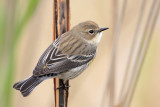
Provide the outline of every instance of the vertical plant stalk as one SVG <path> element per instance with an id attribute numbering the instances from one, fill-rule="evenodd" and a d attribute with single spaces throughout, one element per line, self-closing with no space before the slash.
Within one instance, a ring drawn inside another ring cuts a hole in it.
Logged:
<path id="1" fill-rule="evenodd" d="M 123 22 L 125 12 L 126 8 L 127 0 L 123 0 L 122 9 L 120 16 L 117 15 L 118 13 L 115 15 L 118 16 L 117 20 L 115 24 L 115 30 L 113 36 L 114 34 L 113 40 L 112 51 L 111 64 L 109 74 L 108 80 L 108 84 L 107 84 L 109 88 L 108 91 L 110 93 L 109 98 L 110 96 L 109 101 L 110 99 L 109 103 L 109 107 L 114 107 L 114 102 L 115 98 L 114 100 L 115 94 L 115 78 L 116 68 L 115 70 L 116 66 L 116 58 L 117 60 L 116 56 L 118 43 L 119 38 L 120 28 Z M 114 11 L 116 12 L 119 10 Z"/>
<path id="2" fill-rule="evenodd" d="M 4 81 L 4 83 L 2 87 L 1 85 L 3 92 L 2 90 L 1 96 L 2 94 L 2 99 L 0 100 L 4 101 L 1 103 L 4 104 L 5 107 L 11 107 L 12 105 L 13 98 L 12 95 L 12 89 L 8 87 L 11 87 L 13 82 L 12 81 L 14 80 L 15 60 L 15 56 L 12 44 L 12 41 L 14 37 L 14 28 L 13 30 L 15 23 L 14 24 L 15 16 L 15 8 L 16 2 L 13 1 L 15 0 L 5 0 L 7 1 L 6 4 L 6 14 L 7 12 L 6 16 L 7 14 L 6 21 L 7 21 L 5 26 L 6 26 L 5 36 L 7 36 L 4 39 L 4 44 L 2 44 L 4 47 L 2 51 L 2 56 L 3 56 L 1 60 L 2 60 L 3 63 L 1 63 L 5 65 L 2 66 L 1 65 L 2 68 L 0 68 L 1 70 L 3 67 L 3 70 L 5 71 L 1 71 L 4 79 L 0 81 Z M 7 63 L 8 65 L 7 67 L 6 65 Z"/>
<path id="3" fill-rule="evenodd" d="M 131 102 L 137 81 L 138 77 L 139 77 L 142 66 L 144 62 L 145 57 L 152 35 L 155 25 L 158 15 L 158 14 L 160 10 L 160 1 L 158 2 L 157 0 L 153 0 L 153 1 L 148 18 L 146 23 L 145 28 L 143 32 L 141 43 L 139 47 L 135 62 L 134 63 L 134 67 L 132 71 L 131 72 L 132 76 L 130 80 L 129 81 L 129 85 L 126 93 L 124 99 L 123 97 L 122 107 L 129 107 L 129 106 Z"/>
<path id="4" fill-rule="evenodd" d="M 70 16 L 69 18 L 70 13 L 69 0 L 53 0 L 53 28 L 53 41 L 60 35 L 64 33 L 70 29 Z M 55 100 L 55 107 L 67 107 L 68 103 L 68 93 L 69 95 L 68 91 L 65 90 L 61 88 L 60 89 L 56 89 L 59 88 L 61 85 L 63 80 L 62 79 L 54 78 L 54 84 Z M 67 85 L 69 85 L 69 81 L 66 81 Z M 66 89 L 69 90 L 69 89 L 70 88 Z"/>
<path id="5" fill-rule="evenodd" d="M 125 71 L 125 75 L 123 80 L 122 87 L 120 91 L 119 102 L 121 105 L 123 98 L 126 94 L 125 92 L 127 91 L 125 90 L 129 88 L 129 82 L 128 81 L 129 77 L 129 73 L 131 72 L 129 72 L 132 62 L 131 64 L 132 60 L 133 54 L 135 50 L 135 45 L 139 35 L 139 30 L 142 24 L 141 24 L 143 17 L 143 15 L 146 3 L 146 0 L 143 0 L 141 4 L 140 12 L 139 15 L 136 28 L 135 30 L 133 42 L 131 46 L 129 55 L 127 59 L 128 61 L 127 60 L 127 65 Z"/>
<path id="6" fill-rule="evenodd" d="M 150 21 L 149 25 L 151 25 L 150 29 L 147 25 L 146 27 L 147 27 L 146 29 L 148 29 L 148 33 L 146 34 L 145 32 L 147 31 L 145 30 L 143 36 L 144 34 L 143 38 L 144 37 L 142 41 L 143 45 L 142 43 L 140 47 L 141 51 L 138 52 L 138 59 L 140 60 L 136 61 L 136 63 L 135 72 L 132 79 L 131 80 L 131 85 L 130 83 L 131 88 L 128 92 L 128 97 L 126 99 L 126 105 L 123 106 L 128 107 L 130 105 L 133 95 L 138 78 L 140 74 L 141 68 L 142 70 L 142 65 L 143 65 L 146 54 L 149 44 L 151 40 L 151 37 L 154 35 L 152 35 L 157 19 L 160 8 L 160 2 L 158 3 L 159 2 L 155 2 L 158 0 L 154 0 L 155 6 L 155 10 L 152 6 L 153 9 L 150 11 L 154 13 L 155 14 L 150 16 L 152 17 L 149 17 L 149 23 Z M 159 4 L 158 5 L 158 6 L 155 5 Z"/>

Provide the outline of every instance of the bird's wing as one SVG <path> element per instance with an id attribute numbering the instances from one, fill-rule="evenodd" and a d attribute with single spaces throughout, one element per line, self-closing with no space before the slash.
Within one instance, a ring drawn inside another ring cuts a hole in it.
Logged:
<path id="1" fill-rule="evenodd" d="M 33 75 L 36 76 L 40 76 L 50 74 L 54 74 L 56 75 L 67 71 L 73 68 L 75 68 L 82 65 L 89 63 L 94 57 L 96 53 L 97 52 L 93 52 L 87 55 L 69 55 L 63 54 L 58 50 L 56 45 L 57 45 L 59 41 L 58 40 L 56 41 L 47 48 L 47 49 L 40 58 L 34 71 L 33 70 Z"/>

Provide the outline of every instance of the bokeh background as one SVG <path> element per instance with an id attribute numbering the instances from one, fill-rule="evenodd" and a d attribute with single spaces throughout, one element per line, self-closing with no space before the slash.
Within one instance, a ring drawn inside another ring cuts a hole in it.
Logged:
<path id="1" fill-rule="evenodd" d="M 52 43 L 53 11 L 53 0 L 0 0 L 0 107 L 36 107 L 34 106 L 43 107 L 54 107 L 54 101 L 53 80 L 51 79 L 47 80 L 42 83 L 34 90 L 30 96 L 24 98 L 20 93 L 12 88 L 13 83 L 24 79 L 31 75 L 34 68 L 39 58 L 46 48 Z M 87 70 L 81 75 L 75 79 L 70 81 L 69 107 L 107 107 L 107 85 L 110 69 L 112 53 L 112 49 L 114 40 L 115 25 L 118 17 L 121 13 L 123 6 L 123 0 L 70 0 L 71 20 L 71 28 L 80 22 L 88 20 L 95 21 L 100 27 L 109 27 L 110 29 L 104 32 L 100 43 L 98 47 L 98 52 L 95 60 Z M 160 71 L 160 22 L 160 13 L 159 15 L 147 50 L 145 57 L 135 89 L 131 103 L 131 107 L 160 107 L 159 96 L 160 98 L 160 84 L 159 86 L 160 78 L 159 79 Z M 118 105 L 119 101 L 120 90 L 122 85 L 128 58 L 134 36 L 134 33 L 137 26 L 137 22 L 143 0 L 128 0 L 125 9 L 124 19 L 120 27 L 120 30 L 117 49 L 115 81 L 115 93 L 114 106 Z M 139 31 L 142 32 L 145 26 L 153 0 L 146 0 L 146 3 L 142 20 L 142 25 Z M 137 46 L 138 42 L 134 45 Z M 142 34 L 140 33 L 138 37 Z"/>

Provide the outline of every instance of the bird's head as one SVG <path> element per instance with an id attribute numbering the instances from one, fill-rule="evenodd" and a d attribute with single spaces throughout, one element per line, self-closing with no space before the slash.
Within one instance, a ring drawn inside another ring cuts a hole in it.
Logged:
<path id="1" fill-rule="evenodd" d="M 90 43 L 93 43 L 98 44 L 100 41 L 102 35 L 102 31 L 109 29 L 110 28 L 104 27 L 105 28 L 100 28 L 95 22 L 91 21 L 86 21 L 84 22 L 83 22 L 79 24 L 74 27 L 72 27 L 74 28 L 70 31 L 74 33 L 74 35 L 80 37 Z"/>

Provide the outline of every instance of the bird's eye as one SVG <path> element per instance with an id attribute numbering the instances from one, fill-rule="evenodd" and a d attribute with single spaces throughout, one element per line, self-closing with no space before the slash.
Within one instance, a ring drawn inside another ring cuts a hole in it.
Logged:
<path id="1" fill-rule="evenodd" d="M 89 33 L 92 34 L 94 33 L 94 30 L 90 29 L 92 30 L 89 30 Z"/>

